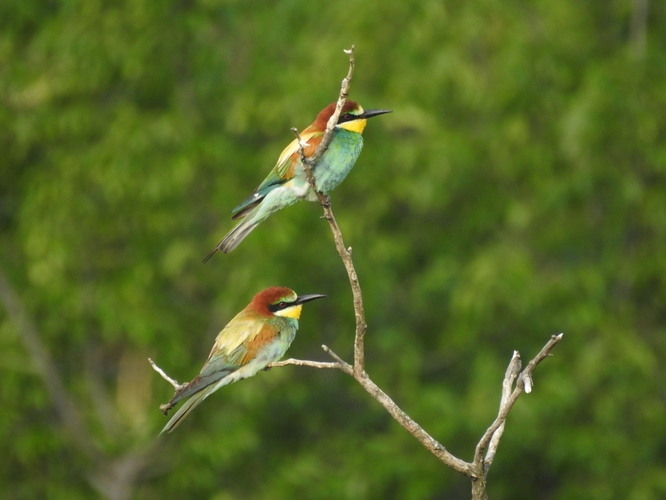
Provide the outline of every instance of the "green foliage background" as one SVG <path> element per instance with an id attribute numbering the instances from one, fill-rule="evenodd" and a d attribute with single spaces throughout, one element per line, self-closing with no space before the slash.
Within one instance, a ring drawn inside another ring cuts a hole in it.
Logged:
<path id="1" fill-rule="evenodd" d="M 235 252 L 202 266 L 200 260 L 231 225 L 228 212 L 262 180 L 296 127 L 303 129 L 323 106 L 335 99 L 348 62 L 341 49 L 357 44 L 357 68 L 350 96 L 367 107 L 393 108 L 394 113 L 369 122 L 365 148 L 350 178 L 333 194 L 333 207 L 356 264 L 366 298 L 368 372 L 401 406 L 455 454 L 466 460 L 496 411 L 502 374 L 514 348 L 530 358 L 553 333 L 565 331 L 565 340 L 536 373 L 534 393 L 521 399 L 512 413 L 490 477 L 490 496 L 508 499 L 654 499 L 666 497 L 666 138 L 666 3 L 646 0 L 595 2 L 484 0 L 472 2 L 299 1 L 5 0 L 0 9 L 0 269 L 19 297 L 84 419 L 85 430 L 100 453 L 86 457 L 63 426 L 15 321 L 0 311 L 0 439 L 4 456 L 0 485 L 7 498 L 208 498 L 217 500 L 303 498 L 469 498 L 468 481 L 440 464 L 342 373 L 291 367 L 276 369 L 220 391 L 204 403 L 173 436 L 151 447 L 165 420 L 157 408 L 172 392 L 144 361 L 149 355 L 180 381 L 195 376 L 218 330 L 262 288 L 277 284 L 329 297 L 306 308 L 290 356 L 324 360 L 323 342 L 350 360 L 354 319 L 347 279 L 317 205 L 302 203 L 271 218 Z M 128 478 L 122 471 L 138 454 L 142 465 Z"/>

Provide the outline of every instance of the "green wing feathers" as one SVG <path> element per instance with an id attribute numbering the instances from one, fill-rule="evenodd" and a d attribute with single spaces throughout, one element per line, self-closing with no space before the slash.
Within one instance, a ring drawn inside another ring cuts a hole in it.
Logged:
<path id="1" fill-rule="evenodd" d="M 161 433 L 168 433 L 175 429 L 184 418 L 210 394 L 219 388 L 233 381 L 231 377 L 225 384 L 224 378 L 231 374 L 253 359 L 259 346 L 274 336 L 275 332 L 264 324 L 246 316 L 247 312 L 243 310 L 220 332 L 206 362 L 202 368 L 199 375 L 179 390 L 167 404 L 163 405 L 163 411 L 167 412 L 182 400 L 188 398 L 163 429 Z"/>
<path id="2" fill-rule="evenodd" d="M 250 196 L 232 210 L 232 219 L 236 219 L 244 217 L 249 211 L 260 203 L 266 196 L 269 192 L 290 180 L 294 177 L 294 170 L 299 160 L 298 140 L 294 139 L 281 153 L 274 167 L 268 175 Z M 302 141 L 308 143 L 304 148 L 305 155 L 309 157 L 313 154 L 321 141 L 323 134 L 320 132 L 304 132 L 301 136 Z"/>

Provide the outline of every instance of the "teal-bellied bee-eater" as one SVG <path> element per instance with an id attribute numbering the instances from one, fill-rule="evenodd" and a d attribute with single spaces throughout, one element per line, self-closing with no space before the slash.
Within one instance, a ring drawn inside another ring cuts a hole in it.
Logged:
<path id="1" fill-rule="evenodd" d="M 256 294 L 250 303 L 230 321 L 218 335 L 208 358 L 197 377 L 180 388 L 169 402 L 159 407 L 165 414 L 184 398 L 189 398 L 163 428 L 160 434 L 172 432 L 188 414 L 206 398 L 221 387 L 254 375 L 271 363 L 280 359 L 285 353 L 295 337 L 303 304 L 326 296 L 319 294 L 303 295 L 299 296 L 291 289 L 283 287 L 270 287 Z"/>
<path id="2" fill-rule="evenodd" d="M 317 201 L 317 197 L 309 184 L 301 161 L 298 140 L 294 139 L 281 153 L 276 164 L 267 177 L 248 198 L 232 210 L 232 219 L 240 219 L 239 223 L 223 238 L 204 260 L 209 260 L 218 250 L 224 253 L 229 253 L 239 245 L 258 225 L 275 212 L 300 200 Z M 363 144 L 362 134 L 369 118 L 391 112 L 390 110 L 365 110 L 356 102 L 346 101 L 334 129 L 332 138 L 327 150 L 318 161 L 313 171 L 318 191 L 328 194 L 344 180 L 354 165 L 361 151 Z M 315 121 L 300 133 L 301 138 L 306 144 L 303 149 L 306 157 L 313 155 L 322 140 L 328 121 L 335 111 L 336 103 L 331 103 L 319 113 Z"/>

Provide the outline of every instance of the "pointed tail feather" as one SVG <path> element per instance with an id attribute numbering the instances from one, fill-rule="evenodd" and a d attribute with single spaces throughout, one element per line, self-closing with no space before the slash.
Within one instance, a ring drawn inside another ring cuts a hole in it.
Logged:
<path id="1" fill-rule="evenodd" d="M 292 205 L 304 197 L 306 195 L 286 185 L 278 187 L 273 190 L 255 206 L 250 210 L 245 213 L 244 209 L 239 212 L 233 217 L 235 218 L 242 214 L 243 218 L 218 244 L 204 259 L 203 262 L 207 262 L 217 251 L 228 253 L 232 251 L 262 222 L 274 213 L 283 208 Z"/>
<path id="2" fill-rule="evenodd" d="M 229 232 L 203 260 L 204 264 L 218 251 L 224 253 L 228 253 L 235 249 L 258 225 L 263 219 L 257 220 L 253 217 L 248 217 L 244 219 Z"/>
<path id="3" fill-rule="evenodd" d="M 196 393 L 217 382 L 231 373 L 236 369 L 229 367 L 229 368 L 219 370 L 205 376 L 199 375 L 189 382 L 183 385 L 175 392 L 173 397 L 168 402 L 160 407 L 165 415 L 182 400 L 190 397 Z"/>
<path id="4" fill-rule="evenodd" d="M 224 253 L 228 253 L 232 251 L 258 226 L 259 223 L 248 219 L 244 220 L 230 231 L 218 245 L 219 250 Z"/>
<path id="5" fill-rule="evenodd" d="M 218 250 L 218 246 L 216 246 L 202 261 L 202 263 L 207 263 Z"/>
<path id="6" fill-rule="evenodd" d="M 221 387 L 235 381 L 233 377 L 228 376 L 237 370 L 234 366 L 226 369 L 219 370 L 206 376 L 198 376 L 190 382 L 182 387 L 172 398 L 168 403 L 159 406 L 165 415 L 183 399 L 190 397 L 173 416 L 162 430 L 160 434 L 169 433 L 174 430 L 186 416 L 207 397 Z"/>
<path id="7" fill-rule="evenodd" d="M 167 423 L 160 433 L 160 435 L 167 433 L 171 433 L 193 409 L 197 407 L 204 399 L 219 387 L 216 385 L 212 385 L 188 399 L 179 409 Z"/>

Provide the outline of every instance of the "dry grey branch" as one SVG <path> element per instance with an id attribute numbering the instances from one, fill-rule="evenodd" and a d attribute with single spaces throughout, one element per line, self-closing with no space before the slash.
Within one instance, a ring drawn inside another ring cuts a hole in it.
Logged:
<path id="1" fill-rule="evenodd" d="M 357 274 L 351 258 L 351 248 L 347 249 L 345 245 L 339 228 L 330 205 L 330 198 L 326 195 L 317 191 L 313 170 L 317 161 L 326 150 L 330 142 L 335 125 L 348 96 L 350 84 L 353 75 L 355 63 L 354 56 L 354 46 L 344 52 L 349 55 L 349 67 L 347 75 L 343 80 L 335 111 L 329 120 L 322 140 L 316 151 L 310 158 L 306 157 L 298 131 L 292 129 L 299 139 L 299 151 L 307 178 L 312 188 L 316 192 L 324 212 L 324 218 L 329 222 L 334 238 L 336 249 L 344 264 L 352 290 L 356 324 L 354 347 L 354 363 L 353 368 L 356 375 L 360 376 L 364 369 L 364 337 L 367 327 L 365 320 L 362 292 Z"/>
<path id="2" fill-rule="evenodd" d="M 322 345 L 322 349 L 330 356 L 337 361 L 340 365 L 344 367 L 344 371 L 349 374 L 353 374 L 353 367 L 340 358 L 338 355 L 327 346 L 326 345 Z"/>
<path id="3" fill-rule="evenodd" d="M 537 365 L 547 357 L 556 344 L 562 340 L 564 334 L 554 335 L 522 372 L 519 352 L 514 351 L 504 377 L 498 415 L 482 436 L 476 447 L 473 461 L 469 463 L 454 456 L 405 412 L 380 388 L 370 378 L 365 370 L 364 339 L 367 328 L 361 287 L 352 259 L 352 249 L 345 246 L 342 235 L 332 210 L 329 197 L 317 190 L 313 170 L 318 160 L 328 147 L 336 124 L 349 92 L 349 88 L 354 69 L 354 46 L 344 52 L 349 55 L 349 72 L 343 80 L 335 111 L 328 123 L 320 145 L 311 157 L 305 156 L 304 143 L 297 129 L 292 129 L 298 140 L 300 157 L 309 183 L 316 194 L 324 212 L 323 218 L 329 223 L 336 249 L 345 267 L 352 290 L 356 324 L 354 344 L 354 365 L 346 362 L 324 344 L 322 348 L 335 362 L 327 362 L 289 359 L 268 365 L 272 367 L 292 365 L 326 369 L 338 369 L 351 376 L 375 399 L 382 405 L 389 414 L 439 460 L 454 470 L 472 479 L 472 500 L 487 500 L 487 475 L 496 453 L 505 425 L 508 414 L 521 393 L 532 391 L 532 374 Z M 151 361 L 153 368 L 177 389 L 179 385 L 169 377 Z"/>
<path id="4" fill-rule="evenodd" d="M 445 464 L 473 479 L 473 495 L 486 495 L 486 482 L 487 468 L 484 464 L 483 453 L 487 451 L 488 465 L 493 461 L 508 412 L 524 387 L 531 388 L 531 374 L 536 365 L 542 360 L 541 353 L 530 363 L 519 379 L 520 392 L 511 392 L 511 387 L 516 379 L 519 368 L 520 358 L 517 352 L 513 356 L 505 377 L 499 415 L 483 436 L 476 449 L 474 462 L 468 463 L 449 453 L 444 446 L 431 436 L 400 408 L 369 377 L 365 371 L 364 360 L 364 338 L 367 327 L 365 319 L 361 288 L 351 255 L 351 248 L 346 248 L 338 225 L 332 210 L 329 197 L 317 191 L 313 171 L 316 161 L 327 148 L 339 113 L 335 113 L 328 124 L 324 138 L 313 156 L 309 158 L 306 157 L 298 130 L 292 129 L 299 141 L 299 151 L 308 181 L 317 195 L 324 211 L 324 217 L 327 221 L 333 234 L 336 249 L 346 269 L 352 290 L 356 323 L 356 331 L 354 345 L 354 363 L 350 373 L 369 394 L 383 405 L 390 415 L 407 430 L 425 447 Z M 344 51 L 350 54 L 350 65 L 347 77 L 343 81 L 336 109 L 341 109 L 347 97 L 354 65 L 353 48 L 349 51 Z M 348 365 L 329 349 L 324 348 L 338 363 Z M 555 343 L 544 348 L 550 350 Z"/>
<path id="5" fill-rule="evenodd" d="M 337 362 L 322 362 L 306 360 L 302 360 L 293 358 L 290 358 L 285 360 L 274 362 L 267 365 L 267 368 L 279 367 L 291 365 L 298 366 L 302 366 L 321 369 L 338 369 L 343 370 L 343 366 Z"/>
<path id="6" fill-rule="evenodd" d="M 93 436 L 74 399 L 67 389 L 57 366 L 43 342 L 36 324 L 29 315 L 22 301 L 5 276 L 4 272 L 0 269 L 0 301 L 7 312 L 8 317 L 15 325 L 19 337 L 45 386 L 63 428 L 77 448 L 87 457 L 90 464 L 81 472 L 91 485 L 103 498 L 125 500 L 133 497 L 134 491 L 142 473 L 152 461 L 157 449 L 155 441 L 144 443 L 133 443 L 133 450 L 110 456 L 98 446 L 99 439 Z"/>
<path id="7" fill-rule="evenodd" d="M 75 444 L 89 457 L 100 458 L 100 452 L 86 426 L 77 407 L 66 388 L 58 370 L 47 349 L 41 340 L 37 327 L 28 314 L 21 300 L 3 273 L 0 269 L 0 299 L 10 319 L 14 324 L 21 340 L 48 392 L 51 400 L 64 427 L 69 433 Z"/>
<path id="8" fill-rule="evenodd" d="M 148 360 L 153 369 L 165 380 L 173 386 L 175 391 L 179 390 L 186 384 L 181 384 L 177 381 L 168 376 L 150 357 Z"/>
<path id="9" fill-rule="evenodd" d="M 329 197 L 317 191 L 314 175 L 312 170 L 330 142 L 334 128 L 347 97 L 354 68 L 353 47 L 346 52 L 349 56 L 349 68 L 347 76 L 343 81 L 336 107 L 336 111 L 329 121 L 323 139 L 316 151 L 310 158 L 306 157 L 298 130 L 292 129 L 299 141 L 299 151 L 308 181 L 316 193 L 324 211 L 324 218 L 328 222 L 333 235 L 336 249 L 345 267 L 352 290 L 356 325 L 354 345 L 354 363 L 349 372 L 360 385 L 387 410 L 389 414 L 415 437 L 438 458 L 455 470 L 467 475 L 471 474 L 471 466 L 451 454 L 410 417 L 385 393 L 373 382 L 365 371 L 364 338 L 367 328 L 365 317 L 361 287 L 352 259 L 351 247 L 347 248 L 344 243 L 342 235 L 332 210 Z M 325 348 L 326 352 L 339 363 L 349 366 L 329 349 Z"/>
<path id="10" fill-rule="evenodd" d="M 355 66 L 354 51 L 355 48 L 353 44 L 350 49 L 343 50 L 349 57 L 349 66 L 347 75 L 342 81 L 339 97 L 336 104 L 336 108 L 333 114 L 329 119 L 327 126 L 320 145 L 309 160 L 309 165 L 313 167 L 326 150 L 331 140 L 334 128 L 337 123 L 349 93 L 349 89 Z"/>
<path id="11" fill-rule="evenodd" d="M 520 371 L 522 365 L 520 355 L 518 351 L 514 351 L 506 371 L 502 386 L 502 390 L 500 402 L 500 411 L 505 406 L 507 401 L 511 394 L 514 383 Z M 498 445 L 504 430 L 505 422 L 503 422 L 492 436 L 488 448 L 484 461 L 485 470 L 487 470 L 492 463 L 497 450 Z"/>
<path id="12" fill-rule="evenodd" d="M 500 408 L 498 415 L 494 421 L 486 431 L 476 447 L 474 463 L 479 464 L 483 462 L 483 455 L 493 435 L 504 423 L 509 412 L 517 400 L 520 394 L 524 392 L 524 381 L 527 379 L 531 380 L 532 374 L 537 365 L 548 356 L 556 344 L 560 342 L 563 337 L 563 332 L 552 337 L 536 356 L 529 362 L 527 366 L 517 377 L 517 381 L 513 390 L 505 402 Z"/>
<path id="13" fill-rule="evenodd" d="M 383 406 L 390 415 L 425 447 L 429 451 L 445 464 L 454 470 L 470 477 L 474 477 L 474 471 L 471 465 L 453 455 L 440 443 L 426 431 L 405 412 L 383 391 L 364 373 L 359 377 L 355 372 L 353 376 L 366 391 Z"/>

